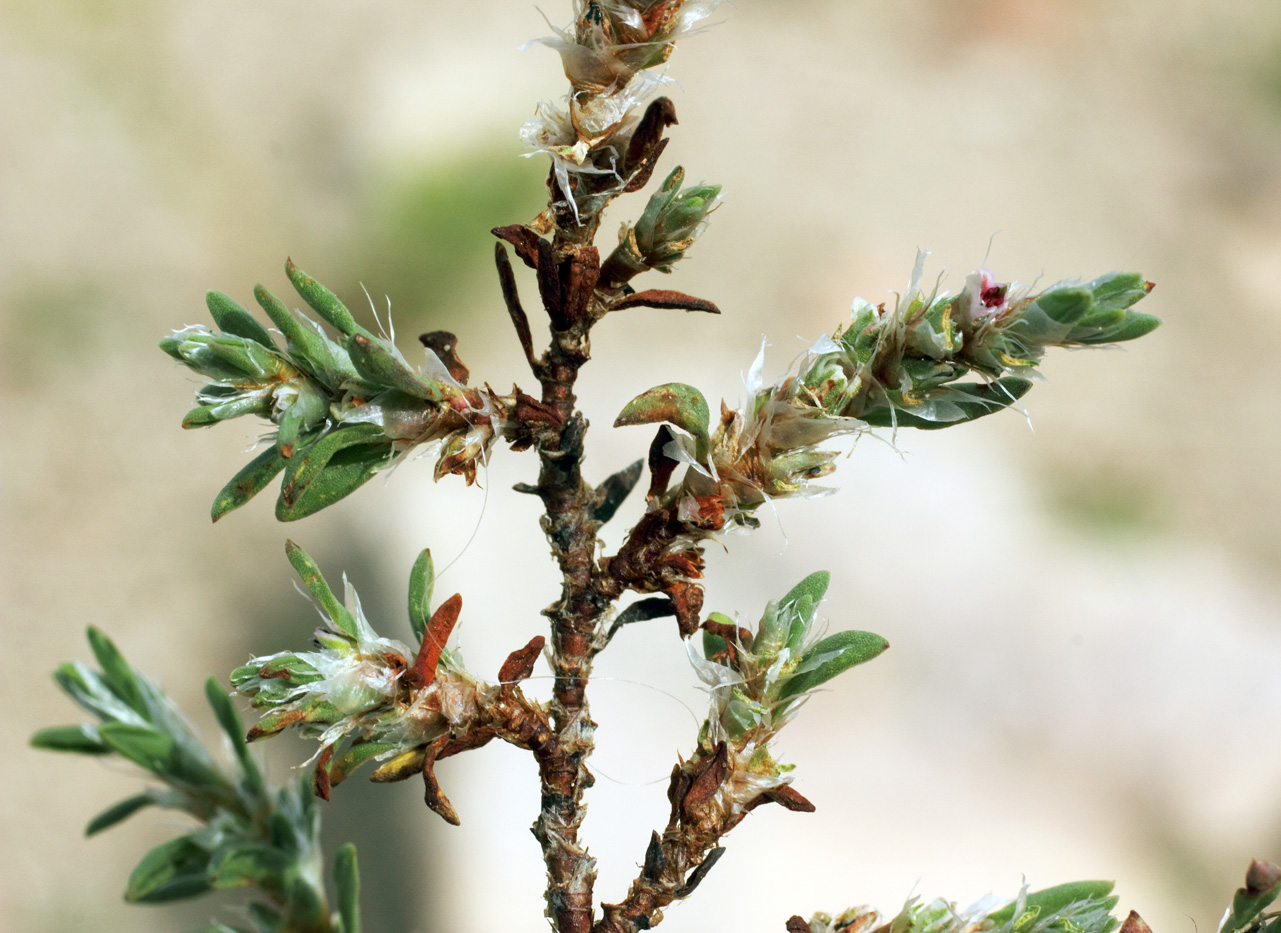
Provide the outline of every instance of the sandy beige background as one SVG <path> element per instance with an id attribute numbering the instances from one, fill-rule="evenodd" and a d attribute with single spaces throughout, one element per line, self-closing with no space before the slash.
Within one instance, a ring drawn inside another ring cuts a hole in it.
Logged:
<path id="1" fill-rule="evenodd" d="M 592 423 L 589 468 L 598 479 L 643 453 L 647 435 L 607 427 L 621 404 L 646 386 L 679 378 L 732 400 L 764 333 L 771 373 L 844 318 L 856 293 L 877 300 L 904 284 L 919 245 L 954 286 L 985 257 L 1000 277 L 1047 282 L 1135 268 L 1159 284 L 1144 307 L 1167 321 L 1155 335 L 1120 351 L 1053 355 L 1028 403 L 1035 431 L 1014 413 L 939 435 L 864 440 L 838 473 L 839 497 L 781 505 L 758 534 L 709 555 L 708 607 L 750 616 L 811 569 L 831 568 L 830 625 L 882 631 L 894 650 L 812 702 L 782 744 L 817 815 L 761 811 L 740 828 L 696 897 L 668 912 L 670 931 L 777 931 L 789 915 L 865 902 L 893 910 L 910 892 L 968 900 L 1081 877 L 1111 877 L 1158 933 L 1209 932 L 1251 856 L 1281 857 L 1281 533 L 1277 282 L 1281 280 L 1281 6 L 1202 0 L 741 0 L 671 61 L 679 117 L 667 161 L 726 188 L 724 207 L 671 285 L 718 301 L 722 319 L 639 311 L 601 326 L 582 394 Z M 46 676 L 63 659 L 88 657 L 84 625 L 102 626 L 208 726 L 199 684 L 257 652 L 304 644 L 314 621 L 281 553 L 286 534 L 356 582 L 379 628 L 404 637 L 403 582 L 417 549 L 430 545 L 467 605 L 460 639 L 470 665 L 487 674 L 536 631 L 557 586 L 530 500 L 508 491 L 536 469 L 532 457 L 500 451 L 480 493 L 412 462 L 323 515 L 284 529 L 263 500 L 211 527 L 206 508 L 255 437 L 248 423 L 185 434 L 178 427 L 195 385 L 153 345 L 170 328 L 206 320 L 201 293 L 214 286 L 246 302 L 256 280 L 280 292 L 286 254 L 352 301 L 389 294 L 404 345 L 423 329 L 451 328 L 474 375 L 499 387 L 527 378 L 498 302 L 486 230 L 539 210 L 543 164 L 518 158 L 517 128 L 538 101 L 564 93 L 555 55 L 518 46 L 548 29 L 528 2 L 5 0 L 0 5 L 0 384 L 4 399 L 2 691 L 6 711 L 0 929 L 43 932 L 189 930 L 215 908 L 130 908 L 118 896 L 134 860 L 175 829 L 171 817 L 151 812 L 98 839 L 79 837 L 90 816 L 140 785 L 129 769 L 30 751 L 27 735 L 76 716 Z M 464 826 L 450 829 L 421 807 L 418 786 L 344 786 L 330 806 L 329 840 L 358 839 L 372 933 L 542 930 L 533 767 L 513 750 L 491 747 L 440 768 Z M 628 630 L 599 666 L 600 774 L 585 832 L 602 864 L 599 896 L 619 898 L 666 808 L 661 779 L 693 739 L 703 702 L 669 623 Z M 271 749 L 277 776 L 310 752 L 288 737 Z M 608 532 L 612 546 L 641 505 L 633 501 Z M 557 22 L 569 19 L 561 0 L 542 7 Z"/>

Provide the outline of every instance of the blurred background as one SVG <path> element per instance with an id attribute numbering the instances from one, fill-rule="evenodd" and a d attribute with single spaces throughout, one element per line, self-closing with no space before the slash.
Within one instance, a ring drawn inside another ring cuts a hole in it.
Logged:
<path id="1" fill-rule="evenodd" d="M 580 394 L 591 422 L 588 475 L 597 481 L 645 452 L 647 432 L 607 427 L 623 403 L 651 384 L 681 379 L 733 402 L 764 334 L 769 375 L 845 319 L 855 294 L 877 301 L 905 285 L 918 246 L 953 289 L 984 259 L 1000 279 L 1044 283 L 1133 268 L 1158 284 L 1142 308 L 1166 320 L 1157 333 L 1121 350 L 1051 355 L 1027 409 L 956 430 L 861 441 L 837 475 L 837 498 L 781 503 L 756 534 L 709 551 L 707 607 L 757 619 L 762 606 L 813 569 L 830 568 L 829 625 L 882 632 L 894 649 L 813 699 L 782 741 L 814 817 L 764 807 L 732 834 L 725 857 L 690 901 L 670 909 L 664 930 L 777 930 L 788 915 L 868 903 L 892 912 L 912 893 L 962 901 L 1087 877 L 1117 878 L 1120 895 L 1161 933 L 1211 931 L 1251 857 L 1281 857 L 1281 533 L 1277 282 L 1281 280 L 1281 4 L 1206 0 L 738 0 L 715 28 L 684 42 L 669 66 L 679 118 L 664 164 L 725 186 L 725 205 L 669 285 L 719 302 L 722 318 L 640 310 L 602 324 Z M 331 579 L 346 571 L 380 631 L 405 639 L 404 584 L 417 550 L 428 545 L 466 603 L 459 641 L 472 669 L 491 677 L 507 653 L 537 633 L 558 585 L 531 499 L 509 489 L 535 475 L 536 459 L 499 449 L 482 489 L 431 480 L 430 461 L 411 462 L 321 515 L 287 528 L 272 521 L 270 494 L 210 527 L 207 506 L 256 438 L 249 422 L 184 434 L 178 426 L 197 385 L 154 345 L 172 327 L 208 322 L 201 295 L 213 286 L 249 305 L 255 281 L 285 295 L 287 254 L 357 308 L 389 296 L 404 349 L 425 329 L 455 330 L 474 381 L 531 386 L 498 298 L 488 228 L 529 219 L 544 205 L 544 162 L 519 158 L 518 125 L 565 86 L 554 52 L 519 45 L 549 30 L 532 3 L 272 0 L 2 0 L 0 7 L 0 384 L 4 404 L 1 681 L 8 722 L 0 815 L 9 837 L 0 884 L 0 928 L 47 933 L 180 930 L 206 921 L 216 904 L 136 909 L 119 900 L 132 863 L 175 828 L 156 810 L 86 842 L 83 824 L 141 783 L 128 768 L 26 749 L 33 730 L 79 720 L 47 675 L 63 659 L 88 659 L 84 626 L 100 625 L 213 735 L 200 684 L 251 655 L 305 645 L 316 620 L 282 554 L 286 535 L 310 549 Z M 536 774 L 528 757 L 497 744 L 443 764 L 438 773 L 464 824 L 452 829 L 422 807 L 420 785 L 344 784 L 328 807 L 327 840 L 358 842 L 370 931 L 541 931 L 542 861 L 527 829 L 537 812 Z M 666 821 L 665 775 L 693 742 L 705 705 L 669 619 L 627 629 L 600 662 L 592 699 L 600 746 L 585 835 L 601 864 L 598 897 L 621 899 L 651 830 Z M 311 750 L 287 736 L 265 748 L 279 779 Z M 637 495 L 605 531 L 611 550 L 642 507 Z M 636 197 L 615 207 L 612 224 L 639 213 Z M 542 8 L 558 24 L 570 18 L 561 1 Z"/>

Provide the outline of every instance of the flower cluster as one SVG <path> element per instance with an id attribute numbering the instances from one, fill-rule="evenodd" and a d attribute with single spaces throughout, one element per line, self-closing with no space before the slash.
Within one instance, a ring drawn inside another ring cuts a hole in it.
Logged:
<path id="1" fill-rule="evenodd" d="M 409 364 L 391 340 L 373 334 L 358 324 L 334 294 L 289 262 L 285 270 L 300 295 L 339 335 L 333 340 L 316 322 L 297 314 L 260 285 L 254 291 L 257 300 L 286 341 L 283 350 L 257 320 L 226 295 L 210 291 L 206 302 L 219 331 L 192 325 L 159 342 L 163 350 L 209 381 L 196 395 L 200 404 L 183 419 L 184 428 L 202 427 L 247 414 L 262 416 L 275 424 L 274 443 L 241 470 L 215 498 L 212 510 L 214 520 L 248 501 L 284 471 L 276 512 L 280 520 L 294 520 L 310 515 L 349 494 L 408 451 L 425 444 L 440 445 L 435 477 L 458 473 L 471 483 L 498 435 L 508 428 L 515 399 L 465 385 L 468 373 L 453 353 L 453 336 L 442 332 L 424 335 L 424 363 L 420 369 Z"/>
<path id="2" fill-rule="evenodd" d="M 291 541 L 287 555 L 319 606 L 325 625 L 314 634 L 316 651 L 278 653 L 254 659 L 231 674 L 232 685 L 266 715 L 249 731 L 249 740 L 272 736 L 293 725 L 320 744 L 315 781 L 321 797 L 367 761 L 383 762 L 370 778 L 378 782 L 401 781 L 425 770 L 430 744 L 445 735 L 465 732 L 479 720 L 484 699 L 498 689 L 474 679 L 444 646 L 462 603 L 457 596 L 446 602 L 430 618 L 426 618 L 433 578 L 429 553 L 420 557 L 411 580 L 410 610 L 417 606 L 415 629 L 423 641 L 417 654 L 400 641 L 376 634 L 365 617 L 355 590 L 347 584 L 343 603 L 335 597 L 310 557 Z"/>
<path id="3" fill-rule="evenodd" d="M 1111 933 L 1118 924 L 1111 912 L 1119 899 L 1111 894 L 1113 883 L 1108 881 L 1088 881 L 1071 883 L 1029 893 L 1025 884 L 1015 901 L 1003 903 L 995 898 L 986 898 L 964 909 L 941 898 L 924 904 L 916 898 L 911 898 L 895 916 L 882 924 L 877 912 L 866 907 L 852 908 L 835 917 L 822 913 L 816 914 L 807 922 L 796 916 L 787 925 L 788 933 L 864 933 L 877 929 L 898 933 Z"/>
<path id="4" fill-rule="evenodd" d="M 869 632 L 844 631 L 821 638 L 815 631 L 818 605 L 827 590 L 831 575 L 822 570 L 805 578 L 781 599 L 768 604 L 754 634 L 720 613 L 712 613 L 705 623 L 701 658 L 690 639 L 686 643 L 691 662 L 711 694 L 711 711 L 699 735 L 699 754 L 711 754 L 724 745 L 727 777 L 721 788 L 723 809 L 730 820 L 758 803 L 761 797 L 788 783 L 791 766 L 775 762 L 767 746 L 796 713 L 806 694 L 851 667 L 873 659 L 889 647 L 884 638 Z"/>
<path id="5" fill-rule="evenodd" d="M 908 288 L 892 307 L 855 300 L 850 325 L 818 340 L 773 386 L 762 386 L 763 347 L 747 378 L 747 404 L 741 412 L 723 409 L 714 433 L 709 433 L 707 403 L 696 389 L 678 384 L 656 387 L 629 404 L 618 424 L 666 421 L 683 431 L 665 446 L 668 459 L 689 465 L 682 483 L 665 493 L 663 506 L 689 512 L 712 496 L 723 501 L 727 520 L 755 524 L 750 512 L 771 498 L 829 493 L 811 482 L 832 472 L 837 453 L 818 446 L 834 437 L 878 427 L 936 429 L 961 424 L 1010 407 L 1032 386 L 1029 378 L 1047 348 L 1093 346 L 1135 339 L 1156 328 L 1158 319 L 1131 309 L 1153 287 L 1137 274 L 1113 273 L 1086 283 L 1062 283 L 1039 293 L 997 282 L 985 269 L 971 275 L 957 295 L 920 287 L 925 254 L 919 256 Z M 684 400 L 678 405 L 655 403 L 676 396 Z"/>
<path id="6" fill-rule="evenodd" d="M 539 105 L 533 118 L 523 125 L 520 135 L 532 154 L 540 152 L 550 155 L 561 198 L 579 224 L 594 216 L 642 170 L 642 163 L 628 156 L 630 145 L 642 120 L 639 106 L 666 79 L 650 70 L 667 62 L 677 40 L 707 18 L 721 0 L 575 0 L 575 23 L 540 41 L 558 51 L 571 88 L 565 109 L 546 102 Z M 608 182 L 589 191 L 578 191 L 583 176 L 606 176 Z"/>

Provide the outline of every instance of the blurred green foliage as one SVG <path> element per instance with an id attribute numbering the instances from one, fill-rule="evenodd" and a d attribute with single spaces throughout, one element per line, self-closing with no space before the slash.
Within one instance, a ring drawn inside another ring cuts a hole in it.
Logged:
<path id="1" fill-rule="evenodd" d="M 396 323 L 405 333 L 442 328 L 458 331 L 466 329 L 450 311 L 487 293 L 499 300 L 497 281 L 493 273 L 493 227 L 532 220 L 546 204 L 545 162 L 519 158 L 519 150 L 507 136 L 488 145 L 475 145 L 466 154 L 416 167 L 386 181 L 370 205 L 365 241 L 353 251 L 349 279 L 358 278 L 368 286 L 382 314 L 386 295 L 391 295 Z"/>

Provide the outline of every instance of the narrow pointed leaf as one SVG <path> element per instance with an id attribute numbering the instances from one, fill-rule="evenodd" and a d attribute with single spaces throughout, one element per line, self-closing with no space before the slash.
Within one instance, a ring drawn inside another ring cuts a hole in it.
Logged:
<path id="1" fill-rule="evenodd" d="M 140 810 L 155 803 L 153 797 L 146 792 L 123 800 L 109 807 L 94 817 L 86 827 L 85 836 L 93 836 L 122 822 Z"/>
<path id="2" fill-rule="evenodd" d="M 847 631 L 828 636 L 812 646 L 801 658 L 795 674 L 783 684 L 779 696 L 779 700 L 785 700 L 817 687 L 853 666 L 872 660 L 888 648 L 888 642 L 882 637 L 873 633 L 860 631 Z"/>
<path id="3" fill-rule="evenodd" d="M 294 455 L 286 468 L 277 505 L 277 519 L 284 521 L 296 520 L 328 506 L 349 494 L 369 480 L 385 464 L 390 451 L 389 445 L 371 443 L 383 438 L 381 428 L 372 424 L 356 424 L 342 427 L 325 435 Z"/>
<path id="4" fill-rule="evenodd" d="M 214 889 L 221 890 L 250 886 L 272 893 L 282 893 L 285 886 L 284 879 L 293 862 L 286 853 L 274 847 L 257 842 L 221 848 L 214 853 L 208 866 L 207 875 L 210 884 Z"/>
<path id="5" fill-rule="evenodd" d="M 271 350 L 275 350 L 276 346 L 265 328 L 235 301 L 226 295 L 214 290 L 206 292 L 206 304 L 216 324 L 221 331 L 251 340 Z"/>
<path id="6" fill-rule="evenodd" d="M 1123 320 L 1120 324 L 1096 334 L 1083 336 L 1072 335 L 1073 340 L 1086 345 L 1123 342 L 1140 338 L 1156 329 L 1162 323 L 1160 318 L 1140 312 L 1127 311 Z"/>
<path id="7" fill-rule="evenodd" d="M 441 401 L 446 397 L 443 388 L 439 383 L 425 379 L 411 367 L 391 344 L 379 338 L 362 334 L 356 334 L 348 340 L 347 347 L 352 364 L 363 379 L 380 388 L 397 390 L 418 399 L 430 401 Z"/>
<path id="8" fill-rule="evenodd" d="M 286 273 L 294 287 L 307 304 L 329 324 L 345 335 L 350 336 L 358 333 L 367 335 L 368 331 L 356 323 L 351 313 L 333 292 L 312 278 L 296 266 L 290 257 L 286 263 Z"/>
<path id="9" fill-rule="evenodd" d="M 215 497 L 211 509 L 212 520 L 216 522 L 223 516 L 248 502 L 270 483 L 284 468 L 288 461 L 280 452 L 275 444 L 264 450 L 232 478 Z"/>
<path id="10" fill-rule="evenodd" d="M 710 301 L 672 290 L 658 289 L 651 289 L 633 293 L 622 298 L 612 304 L 609 310 L 616 311 L 639 307 L 693 311 L 720 314 L 720 309 Z"/>
<path id="11" fill-rule="evenodd" d="M 860 419 L 874 427 L 889 427 L 894 425 L 925 430 L 937 430 L 972 421 L 1007 408 L 1029 391 L 1032 385 L 1031 381 L 1020 377 L 1006 376 L 987 384 L 960 384 L 947 387 L 948 400 L 959 407 L 964 413 L 963 417 L 952 421 L 933 421 L 913 415 L 910 407 L 900 407 L 892 412 L 886 407 L 857 415 Z"/>
<path id="12" fill-rule="evenodd" d="M 149 727 L 122 723 L 105 723 L 98 730 L 103 742 L 115 752 L 143 768 L 161 776 L 170 775 L 176 759 L 177 743 L 173 737 Z"/>
<path id="13" fill-rule="evenodd" d="M 432 613 L 430 607 L 435 579 L 434 566 L 429 549 L 424 549 L 418 557 L 411 571 L 408 596 L 408 607 L 410 622 L 416 639 L 421 642 Z"/>
<path id="14" fill-rule="evenodd" d="M 328 770 L 331 786 L 337 786 L 362 765 L 382 754 L 390 751 L 398 747 L 393 743 L 366 742 L 354 746 L 334 759 L 330 764 Z"/>
<path id="15" fill-rule="evenodd" d="M 286 338 L 290 354 L 308 371 L 316 375 L 329 372 L 333 367 L 333 356 L 326 341 L 321 334 L 302 323 L 294 313 L 277 297 L 261 285 L 256 285 L 254 292 L 256 300 Z"/>
<path id="16" fill-rule="evenodd" d="M 339 915 L 343 925 L 343 933 L 361 933 L 361 921 L 359 907 L 360 882 L 356 851 L 355 846 L 348 842 L 340 848 L 335 855 L 333 872 L 337 895 Z"/>
<path id="17" fill-rule="evenodd" d="M 318 565 L 302 547 L 289 539 L 286 544 L 287 557 L 308 590 L 337 629 L 354 638 L 358 636 L 355 621 L 351 614 L 333 593 L 320 571 Z"/>
<path id="18" fill-rule="evenodd" d="M 42 750 L 70 752 L 96 755 L 109 754 L 113 750 L 99 739 L 96 728 L 87 724 L 50 728 L 38 731 L 30 740 L 31 746 Z"/>
<path id="19" fill-rule="evenodd" d="M 211 890 L 206 875 L 209 853 L 195 843 L 191 836 L 183 836 L 163 843 L 147 853 L 131 873 L 124 896 L 127 901 L 138 903 L 159 903 L 197 896 Z"/>
<path id="20" fill-rule="evenodd" d="M 607 523 L 615 514 L 617 510 L 639 481 L 644 465 L 644 460 L 637 460 L 626 468 L 615 473 L 605 480 L 596 490 L 596 503 L 592 512 L 592 519 L 602 524 Z"/>
<path id="21" fill-rule="evenodd" d="M 118 697 L 136 711 L 145 715 L 147 711 L 139 687 L 136 674 L 111 640 L 96 627 L 90 626 L 87 630 L 88 641 L 102 669 L 104 682 Z"/>
<path id="22" fill-rule="evenodd" d="M 289 497 L 282 495 L 278 498 L 275 511 L 276 518 L 283 522 L 296 521 L 316 513 L 343 499 L 372 479 L 388 462 L 388 447 L 384 445 L 358 445 L 341 450 L 332 457 L 321 472 L 299 492 L 296 486 Z"/>
<path id="23" fill-rule="evenodd" d="M 215 678 L 211 677 L 206 682 L 206 697 L 240 764 L 247 785 L 255 794 L 263 792 L 264 784 L 261 772 L 246 742 L 244 725 L 232 702 L 231 698 Z"/>
<path id="24" fill-rule="evenodd" d="M 1113 881 L 1083 881 L 1067 883 L 1028 894 L 1025 900 L 1024 912 L 1036 908 L 1039 912 L 1039 916 L 1047 916 L 1060 911 L 1076 902 L 1108 898 L 1114 886 Z M 987 916 L 989 920 L 999 925 L 1012 921 L 1019 902 L 1015 901 Z"/>

